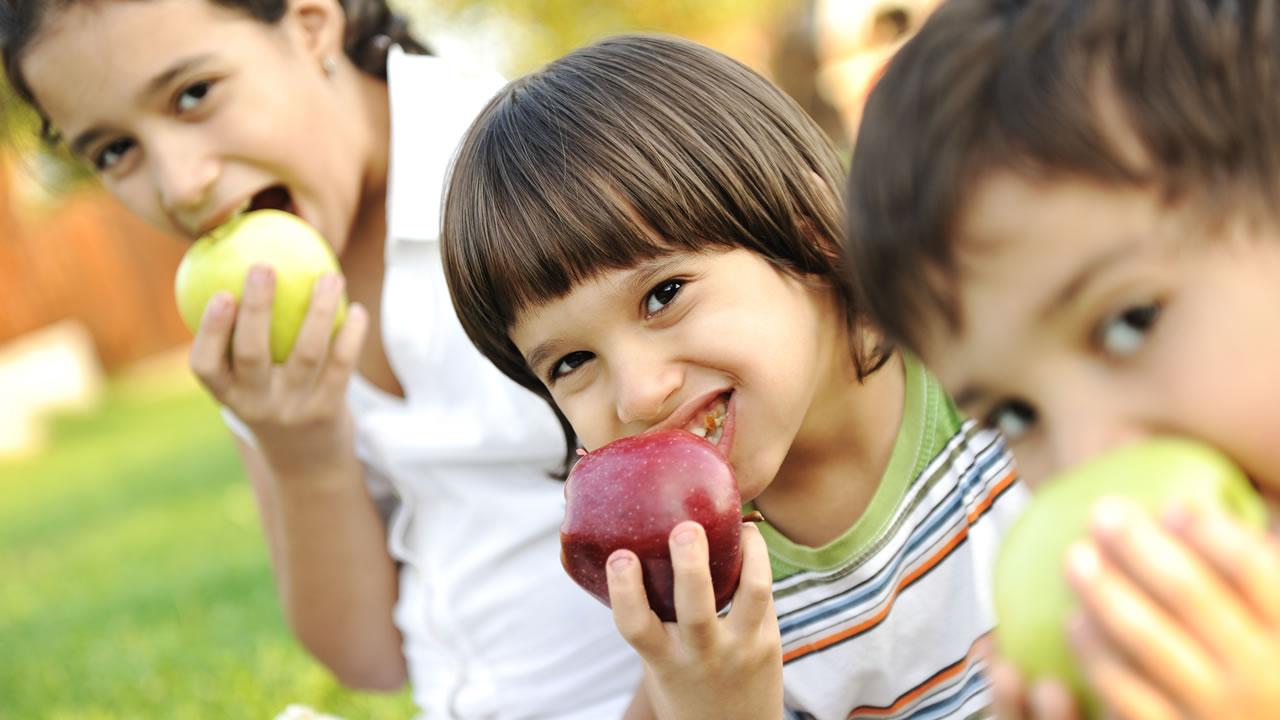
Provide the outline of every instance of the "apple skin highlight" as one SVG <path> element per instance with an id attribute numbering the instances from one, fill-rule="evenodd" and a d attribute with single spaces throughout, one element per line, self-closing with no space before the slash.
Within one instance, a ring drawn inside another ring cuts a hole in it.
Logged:
<path id="1" fill-rule="evenodd" d="M 736 590 L 742 565 L 741 540 L 742 509 L 734 472 L 718 449 L 709 442 L 683 430 L 663 430 L 622 438 L 583 456 L 572 469 L 565 484 L 566 510 L 561 530 L 562 565 L 573 580 L 609 607 L 606 561 L 615 550 L 626 548 L 638 555 L 650 607 L 665 622 L 676 621 L 673 575 L 668 540 L 672 528 L 689 519 L 701 524 L 707 536 L 711 572 L 717 611 L 726 607 Z"/>
<path id="2" fill-rule="evenodd" d="M 1067 637 L 1066 622 L 1078 605 L 1064 570 L 1066 552 L 1073 543 L 1088 536 L 1091 510 L 1099 499 L 1109 496 L 1127 498 L 1155 515 L 1176 501 L 1197 508 L 1218 508 L 1248 527 L 1265 528 L 1266 507 L 1242 471 L 1218 451 L 1187 439 L 1158 438 L 1112 450 L 1046 481 L 1005 537 L 993 572 L 998 651 L 1030 682 L 1047 677 L 1062 680 L 1077 696 L 1088 717 L 1099 717 L 1101 710 L 1076 662 Z"/>
<path id="3" fill-rule="evenodd" d="M 283 211 L 265 209 L 243 214 L 220 226 L 195 242 L 184 255 L 175 275 L 175 295 L 180 316 L 193 333 L 197 332 L 206 306 L 218 291 L 229 291 L 239 302 L 250 270 L 256 263 L 274 267 L 276 275 L 270 334 L 270 349 L 273 363 L 283 363 L 291 351 L 310 304 L 314 282 L 324 274 L 341 272 L 332 250 L 319 233 L 299 217 Z M 335 331 L 344 321 L 347 303 L 345 293 L 340 301 L 334 322 Z"/>

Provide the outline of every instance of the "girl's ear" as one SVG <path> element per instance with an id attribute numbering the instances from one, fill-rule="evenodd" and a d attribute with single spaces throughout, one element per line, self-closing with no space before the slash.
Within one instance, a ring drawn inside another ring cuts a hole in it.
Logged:
<path id="1" fill-rule="evenodd" d="M 315 59 L 317 64 L 331 74 L 330 68 L 337 58 L 342 58 L 346 20 L 345 12 L 338 0 L 289 0 L 284 21 L 289 24 L 291 30 L 307 54 Z"/>

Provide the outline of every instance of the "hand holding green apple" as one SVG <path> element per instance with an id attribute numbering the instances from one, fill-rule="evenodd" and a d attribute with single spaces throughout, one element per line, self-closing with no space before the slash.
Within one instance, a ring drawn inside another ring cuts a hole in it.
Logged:
<path id="1" fill-rule="evenodd" d="M 330 247 L 314 229 L 295 215 L 277 210 L 258 210 L 234 218 L 195 242 L 182 259 L 175 276 L 175 293 L 180 315 L 192 332 L 198 331 L 205 306 L 218 291 L 230 291 L 239 301 L 250 268 L 256 264 L 271 265 L 277 272 L 271 323 L 270 350 L 274 363 L 283 363 L 290 353 L 307 312 L 315 281 L 324 274 L 341 272 Z M 346 301 L 344 296 L 334 319 L 334 330 L 340 327 L 345 316 Z"/>
<path id="2" fill-rule="evenodd" d="M 1246 526 L 1261 528 L 1265 521 L 1265 508 L 1244 474 L 1217 451 L 1187 440 L 1164 438 L 1127 446 L 1099 456 L 1046 482 L 1004 539 L 995 570 L 995 600 L 999 653 L 1031 683 L 1044 678 L 1061 680 L 1082 700 L 1081 705 L 1096 713 L 1098 705 L 1087 687 L 1067 640 L 1066 622 L 1078 604 L 1064 571 L 1064 557 L 1070 545 L 1088 536 L 1091 509 L 1102 496 L 1125 497 L 1148 512 L 1159 513 L 1175 502 L 1219 510 Z"/>

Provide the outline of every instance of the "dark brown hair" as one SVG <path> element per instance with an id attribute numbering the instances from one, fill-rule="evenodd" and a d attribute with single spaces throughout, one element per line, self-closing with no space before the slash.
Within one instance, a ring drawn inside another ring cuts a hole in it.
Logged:
<path id="1" fill-rule="evenodd" d="M 344 52 L 358 68 L 385 81 L 387 51 L 392 44 L 397 44 L 410 53 L 429 54 L 429 50 L 412 36 L 404 19 L 391 11 L 384 0 L 340 0 L 347 20 L 344 41 Z M 0 55 L 9 84 L 18 97 L 38 109 L 35 99 L 21 72 L 22 55 L 38 35 L 47 17 L 77 3 L 86 1 L 99 2 L 104 0 L 0 0 Z M 289 0 L 200 0 L 239 10 L 264 23 L 273 24 L 283 18 Z"/>
<path id="2" fill-rule="evenodd" d="M 1218 211 L 1242 209 L 1242 203 L 1272 203 L 1280 170 L 1280 41 L 1276 1 L 1264 0 L 947 0 L 893 59 L 868 101 L 854 152 L 847 195 L 849 267 L 859 300 L 888 338 L 918 348 L 921 324 L 939 316 L 959 330 L 954 253 L 956 224 L 976 183 L 993 170 L 1012 170 L 1035 178 L 1081 177 L 1105 183 L 1149 187 L 1162 193 L 1167 201 L 1194 200 Z"/>
<path id="3" fill-rule="evenodd" d="M 504 88 L 481 113 L 462 143 L 445 199 L 442 252 L 449 286 L 463 327 L 482 353 L 509 377 L 550 401 L 550 396 L 507 335 L 520 311 L 566 295 L 577 285 L 611 269 L 623 269 L 670 252 L 745 247 L 783 271 L 829 285 L 842 303 L 855 343 L 859 318 L 839 255 L 841 166 L 830 141 L 793 101 L 761 76 L 722 54 L 680 38 L 632 34 L 608 39 L 578 50 Z M 879 363 L 863 357 L 853 348 L 859 372 L 868 372 Z M 570 448 L 575 438 L 561 416 Z"/>

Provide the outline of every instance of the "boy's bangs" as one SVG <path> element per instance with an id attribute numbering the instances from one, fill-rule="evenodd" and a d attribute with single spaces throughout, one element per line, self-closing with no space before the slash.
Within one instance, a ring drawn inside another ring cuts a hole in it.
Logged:
<path id="1" fill-rule="evenodd" d="M 470 338 L 508 376 L 545 396 L 541 382 L 531 374 L 507 335 L 520 313 L 559 298 L 607 272 L 626 269 L 669 253 L 741 248 L 755 252 L 782 271 L 828 283 L 839 293 L 851 319 L 855 315 L 835 247 L 840 233 L 839 205 L 833 190 L 840 185 L 840 164 L 827 139 L 790 99 L 740 63 L 689 42 L 671 38 L 623 35 L 574 52 L 532 75 L 510 84 L 481 112 L 459 150 L 446 193 L 442 255 L 455 307 Z"/>
<path id="2" fill-rule="evenodd" d="M 609 271 L 628 268 L 644 261 L 683 249 L 695 249 L 697 244 L 666 235 L 646 222 L 638 209 L 624 198 L 623 192 L 607 183 L 599 174 L 573 171 L 549 173 L 542 171 L 551 166 L 526 157 L 526 165 L 502 177 L 520 179 L 496 186 L 491 224 L 483 243 L 491 249 L 476 260 L 486 264 L 473 270 L 494 280 L 490 297 L 506 299 L 500 307 L 498 320 L 507 327 L 514 323 L 521 312 L 568 295 L 572 289 Z"/>
<path id="3" fill-rule="evenodd" d="M 847 194 L 847 249 L 856 292 L 867 312 L 892 339 L 918 350 L 924 329 L 937 319 L 958 331 L 960 269 L 955 253 L 961 216 L 975 188 L 994 172 L 1011 171 L 1032 180 L 1077 178 L 1112 186 L 1145 188 L 1158 192 L 1170 206 L 1188 201 L 1212 223 L 1215 213 L 1270 206 L 1280 179 L 1280 114 L 1276 113 L 1280 72 L 1280 26 L 1273 3 L 1221 3 L 1204 0 L 1099 1 L 1049 0 L 1003 3 L 986 0 L 957 0 L 943 4 L 896 55 L 868 98 L 854 153 Z"/>

